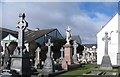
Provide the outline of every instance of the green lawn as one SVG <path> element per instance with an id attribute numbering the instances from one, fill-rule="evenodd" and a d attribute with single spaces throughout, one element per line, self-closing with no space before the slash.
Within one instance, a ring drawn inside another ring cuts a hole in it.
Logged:
<path id="1" fill-rule="evenodd" d="M 109 72 L 116 72 L 112 70 L 108 71 L 104 70 L 95 70 L 91 68 L 98 67 L 98 65 L 94 64 L 87 64 L 85 65 L 81 65 L 83 66 L 77 69 L 73 70 L 71 70 L 69 71 L 64 73 L 54 77 L 92 77 L 90 76 L 83 76 L 83 72 L 84 73 L 91 71 L 99 71 L 106 72 L 104 71 Z M 97 76 L 91 76 L 94 77 L 99 77 Z"/>

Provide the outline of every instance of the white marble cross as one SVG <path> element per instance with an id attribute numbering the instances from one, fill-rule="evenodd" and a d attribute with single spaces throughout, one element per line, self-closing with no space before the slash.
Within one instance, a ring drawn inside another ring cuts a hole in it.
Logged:
<path id="1" fill-rule="evenodd" d="M 105 32 L 105 36 L 101 39 L 105 42 L 105 55 L 108 55 L 108 43 L 111 38 L 109 37 L 108 36 L 108 32 Z"/>
<path id="2" fill-rule="evenodd" d="M 18 46 L 20 49 L 20 54 L 23 50 L 24 42 L 24 31 L 28 26 L 28 24 L 25 19 L 25 14 L 23 13 L 22 15 L 20 12 L 19 17 L 20 19 L 17 25 L 18 31 L 19 29 L 18 34 Z"/>
<path id="3" fill-rule="evenodd" d="M 64 50 L 62 46 L 60 50 L 61 52 L 61 58 L 62 60 L 64 56 L 63 55 Z"/>
<path id="4" fill-rule="evenodd" d="M 77 45 L 76 41 L 73 41 L 74 53 L 75 56 L 77 54 L 77 50 L 78 44 Z"/>
<path id="5" fill-rule="evenodd" d="M 48 46 L 48 50 L 47 57 L 51 57 L 51 46 L 53 46 L 53 42 L 52 44 L 50 39 L 48 39 L 48 43 L 46 43 L 46 46 Z"/>

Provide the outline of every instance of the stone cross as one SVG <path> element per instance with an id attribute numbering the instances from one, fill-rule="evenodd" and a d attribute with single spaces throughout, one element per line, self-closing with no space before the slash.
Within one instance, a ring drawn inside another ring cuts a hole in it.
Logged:
<path id="1" fill-rule="evenodd" d="M 87 49 L 84 45 L 84 49 L 82 53 L 83 54 L 83 58 L 86 59 L 86 51 Z"/>
<path id="2" fill-rule="evenodd" d="M 75 56 L 77 53 L 77 49 L 78 45 L 75 40 L 74 42 L 73 40 L 73 42 L 74 54 Z"/>
<path id="3" fill-rule="evenodd" d="M 111 38 L 109 37 L 108 36 L 108 32 L 105 32 L 105 36 L 101 39 L 104 41 L 105 41 L 105 55 L 108 55 L 108 43 Z"/>
<path id="4" fill-rule="evenodd" d="M 64 50 L 62 46 L 60 50 L 61 52 L 61 58 L 62 60 L 64 56 L 63 55 Z"/>
<path id="5" fill-rule="evenodd" d="M 37 69 L 37 66 L 40 62 L 40 55 L 39 55 L 41 50 L 39 46 L 35 51 L 36 52 L 35 56 L 36 54 L 35 61 L 35 66 Z"/>
<path id="6" fill-rule="evenodd" d="M 48 46 L 48 50 L 47 57 L 51 57 L 51 46 L 53 46 L 53 42 L 52 44 L 50 39 L 48 39 L 48 43 L 46 43 L 46 46 Z"/>
<path id="7" fill-rule="evenodd" d="M 17 25 L 18 31 L 19 29 L 18 34 L 18 46 L 20 49 L 20 53 L 22 53 L 24 44 L 24 31 L 28 26 L 28 24 L 25 19 L 25 14 L 23 13 L 22 15 L 20 12 L 19 17 L 20 19 Z"/>
<path id="8" fill-rule="evenodd" d="M 71 36 L 72 36 L 71 31 L 71 29 L 68 25 L 68 28 L 66 30 L 66 39 L 67 43 L 65 44 L 70 44 Z"/>

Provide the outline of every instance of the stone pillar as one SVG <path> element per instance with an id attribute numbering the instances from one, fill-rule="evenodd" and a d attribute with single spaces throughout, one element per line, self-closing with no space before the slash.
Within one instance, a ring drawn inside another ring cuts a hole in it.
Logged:
<path id="1" fill-rule="evenodd" d="M 64 47 L 64 57 L 62 63 L 62 68 L 66 70 L 68 70 L 68 65 L 71 65 L 73 63 L 72 56 L 72 45 L 68 44 L 65 44 Z"/>
<path id="2" fill-rule="evenodd" d="M 76 41 L 73 41 L 74 54 L 73 55 L 73 61 L 74 63 L 78 63 L 77 51 L 78 43 L 77 45 Z"/>
<path id="3" fill-rule="evenodd" d="M 47 42 L 46 45 L 48 48 L 47 57 L 44 64 L 43 69 L 43 71 L 47 73 L 51 73 L 55 71 L 54 68 L 54 62 L 51 56 L 51 46 L 53 46 L 53 42 L 52 44 L 49 38 L 48 40 L 48 44 Z"/>
<path id="4" fill-rule="evenodd" d="M 105 42 L 105 53 L 103 57 L 102 62 L 100 68 L 102 70 L 112 70 L 112 66 L 110 58 L 108 54 L 108 43 L 110 39 L 110 37 L 108 37 L 108 32 L 105 32 L 105 34 L 104 38 L 101 39 Z"/>

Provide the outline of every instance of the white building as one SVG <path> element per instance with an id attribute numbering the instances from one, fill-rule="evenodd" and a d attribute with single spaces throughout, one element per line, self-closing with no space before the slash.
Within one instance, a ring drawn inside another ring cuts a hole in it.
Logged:
<path id="1" fill-rule="evenodd" d="M 105 43 L 102 39 L 105 35 L 105 32 L 108 32 L 108 36 L 112 39 L 108 42 L 108 53 L 110 57 L 112 65 L 118 65 L 119 64 L 118 61 L 120 61 L 116 59 L 118 58 L 117 55 L 119 51 L 120 53 L 120 15 L 118 12 L 116 15 L 112 17 L 108 23 L 98 32 L 97 37 L 97 64 L 101 64 L 103 55 L 104 55 L 105 50 L 104 49 L 105 45 L 104 47 Z"/>

